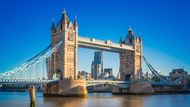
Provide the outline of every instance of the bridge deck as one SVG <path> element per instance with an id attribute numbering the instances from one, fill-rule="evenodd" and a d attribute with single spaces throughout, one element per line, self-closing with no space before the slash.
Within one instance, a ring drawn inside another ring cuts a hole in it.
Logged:
<path id="1" fill-rule="evenodd" d="M 99 40 L 91 38 L 82 37 L 78 37 L 78 43 L 79 47 L 94 49 L 109 51 L 114 52 L 120 52 L 126 50 L 134 51 L 133 47 L 128 45 L 121 44 L 115 43 L 111 41 L 108 40 L 106 41 Z"/>
<path id="2" fill-rule="evenodd" d="M 45 80 L 31 79 L 0 79 L 0 84 L 38 84 L 47 83 L 55 81 L 56 80 Z"/>
<path id="3" fill-rule="evenodd" d="M 57 80 L 48 80 L 32 79 L 0 79 L 0 84 L 38 84 L 49 83 L 53 83 L 59 81 Z M 114 85 L 125 88 L 128 88 L 130 83 L 136 82 L 140 83 L 141 82 L 149 82 L 147 81 L 130 81 L 132 82 L 128 81 L 119 81 L 103 80 L 93 80 L 91 81 L 86 81 L 86 85 L 89 86 L 97 85 L 102 84 L 107 84 Z M 148 81 L 150 82 L 152 86 L 183 86 L 183 84 L 176 84 L 166 83 L 160 82 L 156 82 Z"/>

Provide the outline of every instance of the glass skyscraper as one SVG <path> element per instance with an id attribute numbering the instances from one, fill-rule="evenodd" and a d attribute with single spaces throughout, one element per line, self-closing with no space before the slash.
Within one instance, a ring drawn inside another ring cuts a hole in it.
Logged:
<path id="1" fill-rule="evenodd" d="M 103 73 L 103 56 L 102 51 L 96 51 L 94 54 L 94 60 L 92 61 L 91 70 L 91 74 L 93 79 L 98 79 L 101 73 Z"/>

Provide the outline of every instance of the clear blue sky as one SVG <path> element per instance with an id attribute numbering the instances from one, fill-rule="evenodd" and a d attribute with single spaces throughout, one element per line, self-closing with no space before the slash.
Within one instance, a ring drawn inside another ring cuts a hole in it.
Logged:
<path id="1" fill-rule="evenodd" d="M 50 44 L 50 29 L 53 16 L 56 22 L 60 19 L 63 9 L 66 8 L 69 17 L 72 21 L 77 14 L 79 27 L 79 35 L 106 40 L 108 39 L 117 42 L 119 41 L 119 37 L 125 38 L 127 31 L 130 25 L 134 30 L 137 35 L 141 34 L 143 41 L 143 52 L 149 61 L 155 68 L 160 70 L 163 74 L 168 74 L 173 68 L 184 67 L 185 70 L 190 72 L 190 49 L 189 45 L 190 37 L 189 31 L 190 31 L 190 0 L 1 0 L 0 3 L 0 53 L 0 72 L 10 69 L 22 63 Z M 90 71 L 90 67 L 94 50 L 83 49 L 79 49 L 79 70 L 83 70 Z M 104 55 L 104 66 L 113 68 L 115 72 L 118 72 L 119 63 L 118 54 L 105 52 Z M 147 71 L 146 66 L 143 71 Z"/>

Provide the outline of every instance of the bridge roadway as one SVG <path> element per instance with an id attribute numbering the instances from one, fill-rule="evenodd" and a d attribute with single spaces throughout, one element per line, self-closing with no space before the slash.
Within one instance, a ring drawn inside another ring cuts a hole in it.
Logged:
<path id="1" fill-rule="evenodd" d="M 91 81 L 86 81 L 86 86 L 89 87 L 87 86 L 101 85 L 102 84 L 114 86 L 122 88 L 129 88 L 129 83 L 131 82 L 123 81 L 119 81 L 105 80 L 93 80 Z"/>
<path id="2" fill-rule="evenodd" d="M 59 81 L 57 80 L 48 80 L 32 79 L 0 79 L 0 84 L 36 84 L 51 83 Z M 129 82 L 123 81 L 118 81 L 102 80 L 94 80 L 92 81 L 86 81 L 86 86 L 90 86 L 102 84 L 105 84 L 118 86 L 123 88 L 128 87 Z"/>
<path id="3" fill-rule="evenodd" d="M 0 84 L 41 84 L 46 83 L 53 82 L 56 80 L 47 80 L 33 79 L 0 79 Z"/>
<path id="4" fill-rule="evenodd" d="M 116 86 L 122 88 L 129 88 L 129 84 L 135 82 L 139 83 L 142 82 L 150 82 L 152 86 L 183 86 L 182 84 L 170 83 L 161 82 L 145 81 L 130 81 L 132 82 L 128 81 L 120 81 L 104 80 L 92 80 L 90 81 L 86 81 L 86 85 L 87 87 L 90 86 L 98 85 L 103 84 L 107 85 Z M 48 80 L 32 79 L 0 79 L 0 84 L 40 84 L 57 82 L 59 80 Z"/>
<path id="5" fill-rule="evenodd" d="M 106 41 L 94 39 L 95 38 L 88 38 L 79 36 L 78 39 L 78 46 L 80 47 L 92 49 L 102 50 L 107 51 L 114 52 L 118 53 L 123 51 L 126 50 L 134 51 L 134 48 L 132 46 L 121 44 L 115 43 L 109 40 Z"/>

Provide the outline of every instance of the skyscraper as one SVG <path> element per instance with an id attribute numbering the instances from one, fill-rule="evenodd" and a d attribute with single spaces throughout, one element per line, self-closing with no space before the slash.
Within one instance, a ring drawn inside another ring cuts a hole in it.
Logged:
<path id="1" fill-rule="evenodd" d="M 94 60 L 92 61 L 91 70 L 91 74 L 93 79 L 98 79 L 101 73 L 103 73 L 103 56 L 102 51 L 96 51 L 94 55 Z"/>

